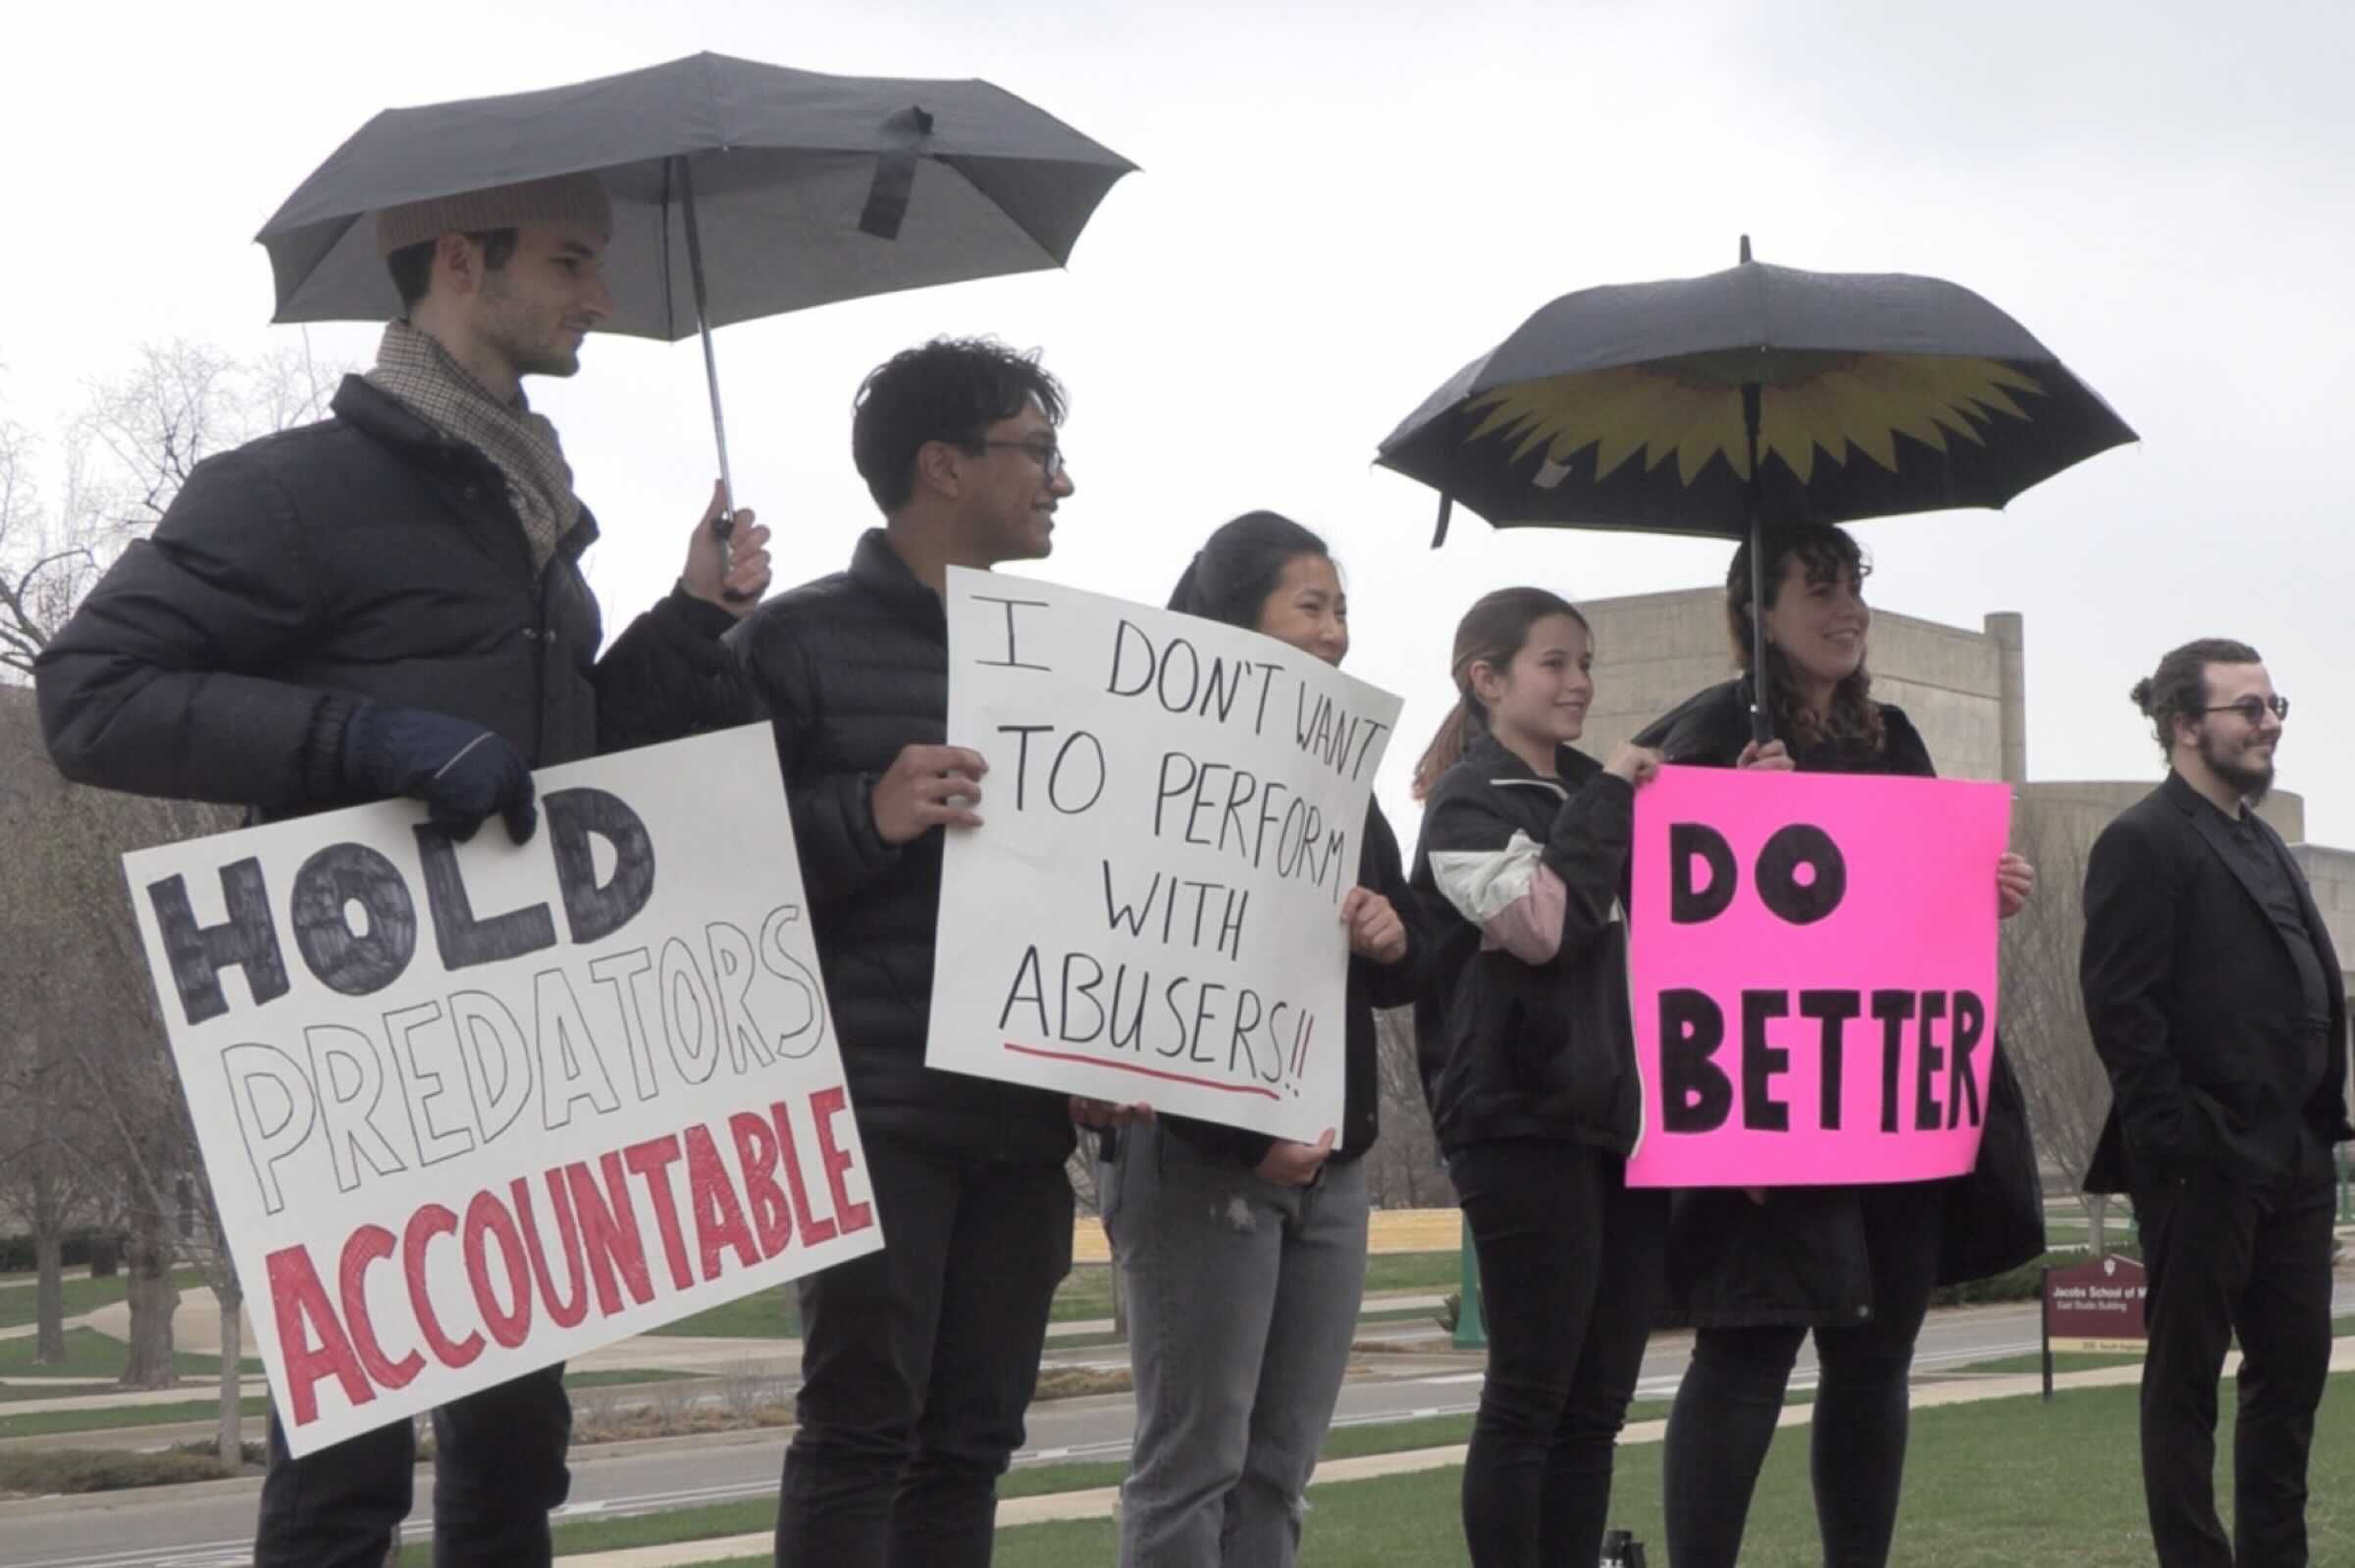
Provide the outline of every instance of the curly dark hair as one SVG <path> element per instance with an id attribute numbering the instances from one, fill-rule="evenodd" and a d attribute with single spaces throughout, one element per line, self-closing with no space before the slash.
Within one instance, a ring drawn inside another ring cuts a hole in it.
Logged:
<path id="1" fill-rule="evenodd" d="M 990 338 L 938 339 L 899 353 L 867 375 L 855 397 L 852 442 L 854 462 L 878 507 L 887 517 L 904 507 L 914 493 L 914 467 L 917 452 L 930 441 L 972 447 L 990 425 L 1019 415 L 1034 399 L 1051 423 L 1061 425 L 1068 405 L 1062 385 L 1038 365 L 1038 351 L 1018 352 Z"/>
<path id="2" fill-rule="evenodd" d="M 1871 675 L 1862 663 L 1834 690 L 1828 716 L 1820 719 L 1807 707 L 1797 674 L 1783 651 L 1770 645 L 1765 649 L 1774 732 L 1794 748 L 1835 742 L 1859 742 L 1876 756 L 1885 746 L 1886 732 L 1879 705 L 1870 698 Z M 1765 607 L 1773 608 L 1790 560 L 1800 559 L 1809 584 L 1831 583 L 1851 576 L 1859 587 L 1872 569 L 1859 545 L 1842 528 L 1808 524 L 1768 524 L 1761 528 Z M 1738 666 L 1754 681 L 1751 547 L 1747 540 L 1736 551 L 1727 574 L 1727 625 Z"/>
<path id="3" fill-rule="evenodd" d="M 2154 733 L 2164 755 L 2172 758 L 2174 722 L 2178 717 L 2197 719 L 2209 701 L 2207 666 L 2214 663 L 2246 664 L 2262 663 L 2262 657 L 2252 646 L 2228 639 L 2210 638 L 2192 641 L 2166 653 L 2154 674 L 2137 682 L 2129 694 L 2136 706 L 2153 721 Z"/>

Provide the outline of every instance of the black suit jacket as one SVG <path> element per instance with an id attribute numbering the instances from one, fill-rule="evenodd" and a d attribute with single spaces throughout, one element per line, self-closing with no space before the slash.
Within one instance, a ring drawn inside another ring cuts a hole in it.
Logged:
<path id="1" fill-rule="evenodd" d="M 2089 1192 L 2120 1192 L 2212 1165 L 2238 1180 L 2255 1182 L 2279 1170 L 2283 1139 L 2302 1122 L 2327 1145 L 2355 1135 L 2346 1119 L 2347 1019 L 2338 961 L 2302 873 L 2270 824 L 2254 822 L 2260 839 L 2280 860 L 2295 889 L 2329 994 L 2329 1031 L 2324 1081 L 2296 1105 L 2302 991 L 2289 946 L 2240 870 L 2225 819 L 2181 777 L 2172 772 L 2163 785 L 2115 819 L 2096 841 L 2087 870 L 2080 980 L 2091 1036 L 2113 1081 L 2114 1105 L 2085 1178 Z"/>

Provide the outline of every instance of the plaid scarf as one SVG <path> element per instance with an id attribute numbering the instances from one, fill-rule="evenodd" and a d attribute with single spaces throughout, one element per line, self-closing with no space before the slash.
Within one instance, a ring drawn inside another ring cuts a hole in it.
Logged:
<path id="1" fill-rule="evenodd" d="M 398 319 L 388 325 L 374 369 L 364 378 L 445 435 L 478 449 L 498 468 L 530 548 L 535 573 L 545 567 L 559 542 L 578 522 L 581 508 L 552 422 L 530 410 L 520 392 L 511 405 L 496 397 L 429 335 Z"/>

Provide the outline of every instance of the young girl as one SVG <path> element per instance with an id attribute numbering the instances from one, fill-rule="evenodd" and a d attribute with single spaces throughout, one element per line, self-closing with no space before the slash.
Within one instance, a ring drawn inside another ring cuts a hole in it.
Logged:
<path id="1" fill-rule="evenodd" d="M 1678 1568 L 1734 1568 L 1755 1481 L 1773 1437 L 1799 1346 L 1812 1330 L 1819 1377 L 1810 1431 L 1816 1510 L 1827 1566 L 1878 1568 L 1890 1560 L 1906 1450 L 1910 1358 L 1934 1286 L 2002 1272 L 2043 1252 L 2041 1198 L 2022 1096 L 1998 1041 L 1978 1171 L 1952 1180 L 1880 1185 L 1694 1190 L 1676 1195 L 1667 1267 L 1670 1317 L 1697 1326 L 1695 1351 L 1669 1420 L 1663 1463 L 1668 1554 Z M 1753 606 L 1750 545 L 1736 551 L 1728 576 L 1728 631 L 1745 672 L 1752 661 L 1752 614 L 1762 613 L 1776 741 L 1761 749 L 1750 740 L 1751 674 L 1704 690 L 1640 735 L 1679 764 L 1929 776 L 1935 771 L 1922 737 L 1899 708 L 1873 701 L 1865 661 L 1870 613 L 1860 593 L 1865 563 L 1853 538 L 1835 527 L 1772 526 L 1762 532 L 1764 604 Z M 2001 914 L 2015 915 L 2034 887 L 2032 867 L 2010 854 L 1996 867 Z"/>
<path id="2" fill-rule="evenodd" d="M 1433 979 L 1416 1015 L 1421 1069 L 1438 1134 L 1479 1256 L 1490 1358 L 1461 1489 L 1464 1529 L 1474 1568 L 1547 1568 L 1597 1561 L 1606 1521 L 1614 1443 L 1635 1385 L 1658 1289 L 1666 1196 L 1626 1189 L 1623 1163 L 1638 1130 L 1639 1101 L 1628 1002 L 1624 910 L 1634 793 L 1657 771 L 1658 755 L 1624 744 L 1601 765 L 1573 749 L 1594 695 L 1591 629 L 1570 602 L 1539 588 L 1513 588 L 1483 597 L 1459 623 L 1452 665 L 1460 701 L 1417 768 L 1417 793 L 1429 801 L 1411 881 L 1431 932 Z"/>
<path id="3" fill-rule="evenodd" d="M 1106 1137 L 1100 1183 L 1103 1217 L 1127 1294 L 1137 1423 L 1130 1472 L 1122 1491 L 1121 1561 L 1125 1568 L 1280 1568 L 1294 1561 L 1306 1507 L 1304 1492 L 1337 1398 L 1364 1292 L 1368 1204 L 1362 1158 L 1377 1138 L 1376 1009 L 1413 1001 L 1422 947 L 1399 913 L 1409 906 L 1397 842 L 1378 807 L 1368 809 L 1357 882 L 1340 906 L 1351 953 L 1346 998 L 1344 1124 L 1306 1144 L 1177 1117 L 1135 1119 Z M 1178 582 L 1170 607 L 1263 632 L 1334 666 L 1348 650 L 1346 603 L 1334 562 L 1320 537 L 1277 513 L 1252 512 L 1217 529 Z M 1074 1114 L 1100 1125 L 1110 1108 L 1081 1105 Z"/>

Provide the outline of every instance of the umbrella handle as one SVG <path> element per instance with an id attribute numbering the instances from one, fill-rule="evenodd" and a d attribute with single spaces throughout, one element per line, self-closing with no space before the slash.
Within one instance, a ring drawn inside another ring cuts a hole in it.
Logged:
<path id="1" fill-rule="evenodd" d="M 669 160 L 676 172 L 682 199 L 682 212 L 693 297 L 705 364 L 720 475 L 722 497 L 721 510 L 711 529 L 721 548 L 723 581 L 733 562 L 729 543 L 735 523 L 734 495 L 712 336 L 708 316 L 707 293 L 691 166 L 685 155 L 676 155 Z M 731 603 L 746 603 L 753 596 L 723 586 L 722 597 Z"/>
<path id="2" fill-rule="evenodd" d="M 1765 599 L 1758 443 L 1760 430 L 1762 387 L 1756 383 L 1744 383 L 1741 393 L 1748 447 L 1746 505 L 1751 555 L 1752 685 L 1751 718 L 1753 743 L 1762 748 L 1773 739 L 1773 720 L 1768 695 L 1769 685 L 1763 618 Z M 1748 260 L 1748 237 L 1744 235 L 1744 257 Z"/>

